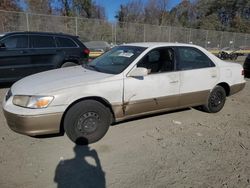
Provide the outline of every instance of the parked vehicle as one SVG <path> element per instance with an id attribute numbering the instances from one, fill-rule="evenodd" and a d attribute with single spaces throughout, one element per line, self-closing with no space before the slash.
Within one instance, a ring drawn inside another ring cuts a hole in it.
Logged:
<path id="1" fill-rule="evenodd" d="M 90 41 L 88 42 L 84 42 L 84 44 L 89 50 L 90 48 L 90 52 L 89 57 L 91 60 L 101 55 L 107 51 L 111 49 L 112 46 L 105 41 Z"/>
<path id="2" fill-rule="evenodd" d="M 75 36 L 57 33 L 31 32 L 14 32 L 10 33 L 7 33 L 0 36 L 0 82 L 12 82 L 20 79 L 24 77 L 35 73 L 57 68 L 71 66 L 79 65 L 88 60 L 89 50 L 79 41 L 77 36 Z"/>
<path id="3" fill-rule="evenodd" d="M 10 128 L 15 131 L 24 134 L 33 136 L 35 135 L 57 133 L 61 130 L 64 130 L 70 139 L 77 144 L 84 144 L 96 142 L 104 136 L 112 122 L 117 122 L 134 117 L 182 108 L 197 106 L 202 106 L 205 111 L 211 113 L 216 113 L 222 109 L 226 100 L 226 97 L 238 92 L 244 88 L 245 84 L 243 72 L 243 68 L 240 64 L 224 62 L 201 47 L 187 44 L 171 43 L 135 43 L 133 44 L 127 44 L 115 47 L 90 63 L 80 67 L 74 67 L 49 71 L 27 77 L 15 83 L 8 92 L 3 103 L 4 113 Z"/>
<path id="4" fill-rule="evenodd" d="M 218 57 L 223 60 L 229 60 L 227 59 L 233 60 L 237 60 L 238 56 L 242 56 L 245 54 L 243 53 L 242 53 L 240 49 L 230 49 L 229 47 L 225 47 L 227 48 L 223 48 L 218 54 Z"/>
<path id="5" fill-rule="evenodd" d="M 249 53 L 245 60 L 243 67 L 244 67 L 244 71 L 245 77 L 250 78 L 250 55 Z"/>

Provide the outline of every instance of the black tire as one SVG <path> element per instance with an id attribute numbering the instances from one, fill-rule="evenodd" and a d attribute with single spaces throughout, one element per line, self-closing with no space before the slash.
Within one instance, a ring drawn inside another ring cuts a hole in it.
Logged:
<path id="1" fill-rule="evenodd" d="M 78 64 L 71 62 L 66 62 L 64 63 L 59 67 L 62 68 L 74 66 L 77 66 Z"/>
<path id="2" fill-rule="evenodd" d="M 203 107 L 204 110 L 209 113 L 215 113 L 220 111 L 224 106 L 226 99 L 226 92 L 224 88 L 220 86 L 216 86 L 211 92 L 208 98 L 207 103 Z"/>
<path id="3" fill-rule="evenodd" d="M 99 102 L 92 100 L 85 100 L 87 101 L 82 101 L 72 106 L 67 112 L 64 119 L 64 129 L 68 137 L 74 142 L 79 145 L 85 145 L 96 142 L 102 138 L 106 133 L 108 130 L 111 123 L 111 114 L 109 109 Z"/>
<path id="4" fill-rule="evenodd" d="M 230 57 L 231 60 L 237 60 L 238 56 L 237 54 L 232 54 Z"/>

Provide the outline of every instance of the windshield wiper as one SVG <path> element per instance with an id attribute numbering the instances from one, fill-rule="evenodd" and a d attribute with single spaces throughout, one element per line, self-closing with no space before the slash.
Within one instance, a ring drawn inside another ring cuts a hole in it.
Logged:
<path id="1" fill-rule="evenodd" d="M 83 67 L 91 70 L 95 70 L 99 72 L 101 71 L 94 65 L 84 64 Z"/>

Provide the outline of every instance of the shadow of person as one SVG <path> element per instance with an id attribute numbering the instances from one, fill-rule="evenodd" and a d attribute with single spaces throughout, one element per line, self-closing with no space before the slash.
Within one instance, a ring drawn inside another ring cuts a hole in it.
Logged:
<path id="1" fill-rule="evenodd" d="M 63 161 L 60 161 L 56 168 L 54 180 L 57 184 L 59 188 L 105 188 L 106 184 L 104 171 L 102 169 L 101 164 L 96 151 L 92 149 L 89 148 L 89 146 L 80 146 L 76 145 L 74 148 L 75 156 L 75 158 Z M 89 164 L 86 158 L 88 158 L 93 161 L 93 159 L 96 165 Z"/>

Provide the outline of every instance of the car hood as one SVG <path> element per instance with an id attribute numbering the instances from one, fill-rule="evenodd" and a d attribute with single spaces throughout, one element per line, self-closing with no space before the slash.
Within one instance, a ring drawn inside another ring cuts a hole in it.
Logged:
<path id="1" fill-rule="evenodd" d="M 115 76 L 111 74 L 107 74 L 95 71 L 89 70 L 86 69 L 81 66 L 73 66 L 75 67 L 63 68 L 57 69 L 36 74 L 26 77 L 20 80 L 14 84 L 11 88 L 13 94 L 24 95 L 44 94 L 63 89 L 66 89 L 81 85 L 84 85 L 97 82 L 104 81 L 108 78 Z"/>

